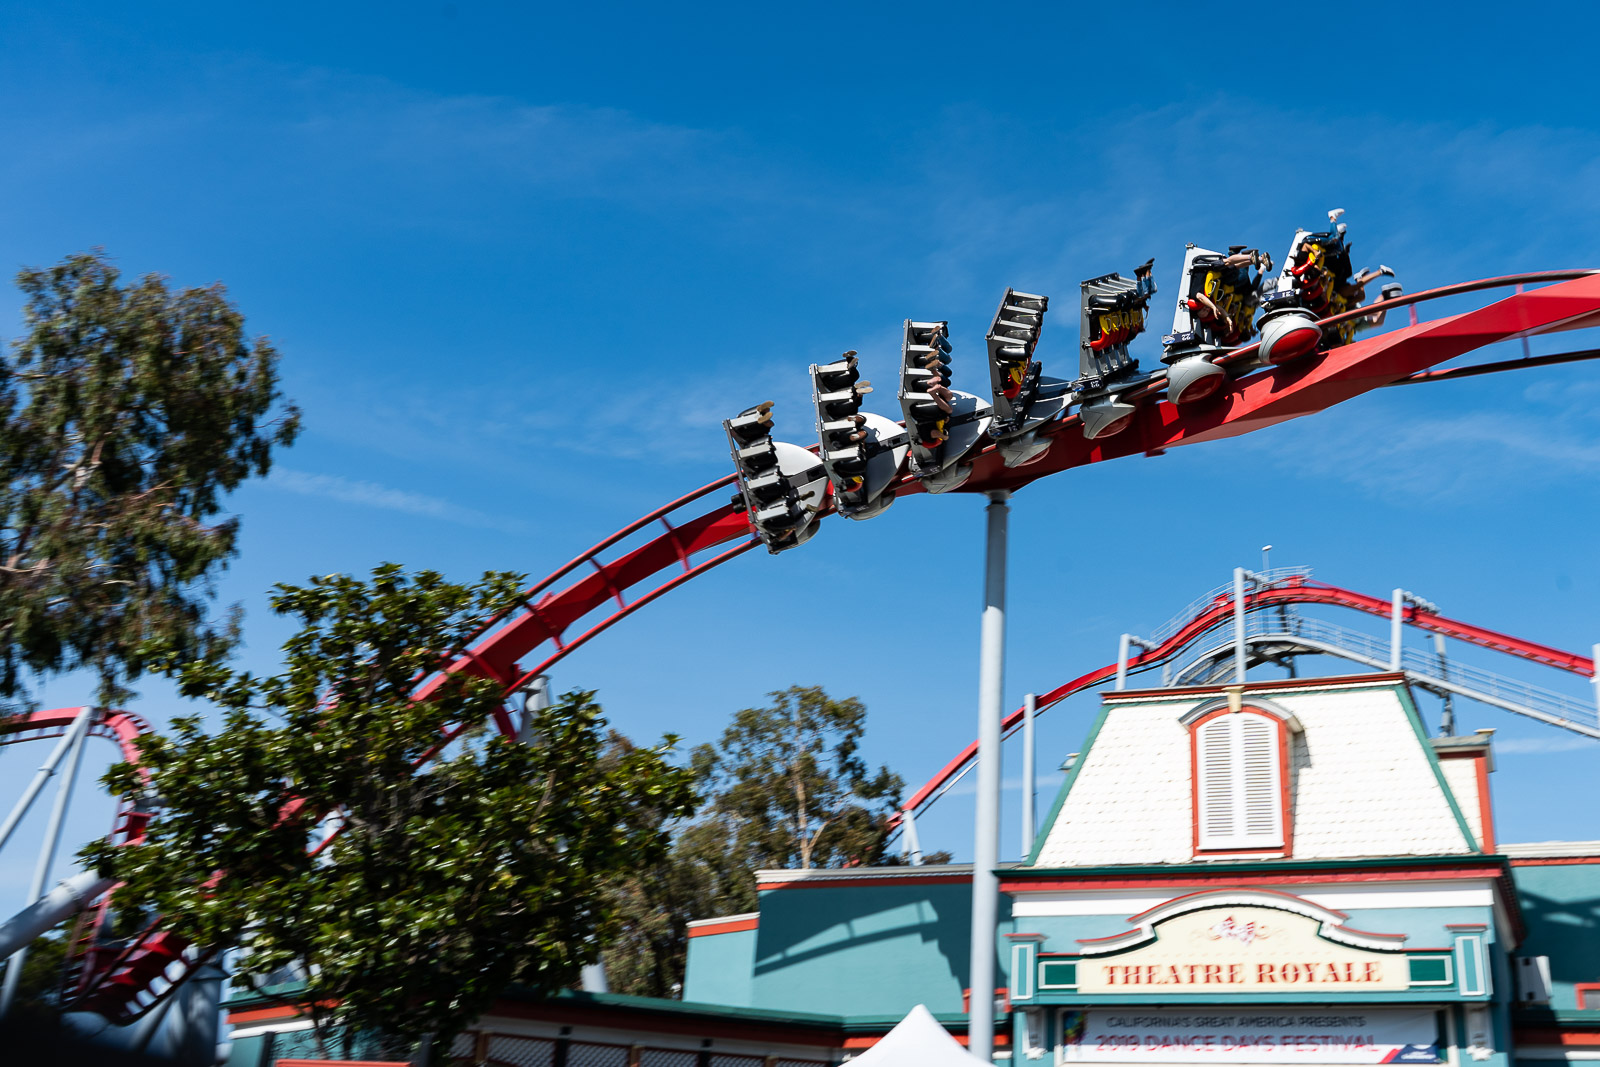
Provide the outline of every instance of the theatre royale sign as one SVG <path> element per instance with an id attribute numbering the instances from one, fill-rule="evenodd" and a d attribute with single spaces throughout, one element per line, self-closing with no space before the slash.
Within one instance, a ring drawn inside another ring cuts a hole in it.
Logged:
<path id="1" fill-rule="evenodd" d="M 1148 989 L 1169 993 L 1393 992 L 1409 989 L 1410 979 L 1405 955 L 1394 950 L 1376 951 L 1322 937 L 1323 923 L 1285 910 L 1254 907 L 1205 908 L 1158 923 L 1152 938 L 1142 946 L 1105 956 L 1085 956 L 1078 962 L 1077 977 L 1078 993 L 1124 993 Z"/>
<path id="2" fill-rule="evenodd" d="M 1076 994 L 1166 994 L 1245 995 L 1263 999 L 1286 993 L 1348 994 L 1399 992 L 1412 988 L 1413 975 L 1403 948 L 1404 935 L 1371 934 L 1342 928 L 1344 916 L 1295 897 L 1253 892 L 1236 903 L 1228 904 L 1208 893 L 1171 902 L 1135 918 L 1139 928 L 1114 937 L 1086 941 L 1074 969 Z"/>

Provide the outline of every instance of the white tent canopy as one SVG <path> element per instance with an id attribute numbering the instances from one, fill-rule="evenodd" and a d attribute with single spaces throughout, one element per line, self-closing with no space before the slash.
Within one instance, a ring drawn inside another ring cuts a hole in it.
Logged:
<path id="1" fill-rule="evenodd" d="M 971 1054 L 947 1032 L 924 1005 L 918 1004 L 886 1035 L 868 1050 L 850 1061 L 850 1067 L 991 1067 L 986 1062 Z"/>

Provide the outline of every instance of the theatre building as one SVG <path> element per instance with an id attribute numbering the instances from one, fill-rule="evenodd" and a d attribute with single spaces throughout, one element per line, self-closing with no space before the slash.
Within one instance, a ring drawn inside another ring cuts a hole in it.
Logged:
<path id="1" fill-rule="evenodd" d="M 1025 863 L 1002 869 L 996 1001 L 999 1057 L 1067 1064 L 1511 1064 L 1600 1058 L 1600 842 L 1504 846 L 1496 840 L 1490 792 L 1493 763 L 1491 736 L 1430 737 L 1401 675 L 1366 675 L 1216 687 L 1109 692 Z M 964 868 L 763 872 L 760 913 L 698 924 L 691 941 L 686 1000 L 860 1018 L 898 1016 L 920 1001 L 959 1033 L 964 1027 L 969 873 Z M 871 1043 L 859 1033 L 839 1053 Z"/>
<path id="2" fill-rule="evenodd" d="M 1370 675 L 1108 693 L 1025 862 L 1002 867 L 997 952 L 996 1061 L 1048 1064 L 1356 1065 L 1385 1063 L 1549 1067 L 1551 1061 L 1600 1060 L 1600 842 L 1501 844 L 1495 833 L 1490 787 L 1494 765 L 1490 733 L 1430 738 L 1401 674 Z M 507 997 L 460 1042 L 458 1061 L 554 1067 L 828 1067 L 865 1050 L 918 1003 L 964 1040 L 968 991 L 971 868 L 955 865 L 760 872 L 759 911 L 693 923 L 682 1001 L 581 994 L 535 1004 Z M 240 1002 L 237 1063 L 265 1063 L 285 1054 L 302 1023 Z"/>

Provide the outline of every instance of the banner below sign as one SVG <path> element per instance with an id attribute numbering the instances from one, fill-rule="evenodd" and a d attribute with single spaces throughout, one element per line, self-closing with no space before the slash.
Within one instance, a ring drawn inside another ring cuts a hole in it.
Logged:
<path id="1" fill-rule="evenodd" d="M 1066 1062 L 1099 1063 L 1435 1064 L 1441 1062 L 1436 1017 L 1432 1010 L 1361 1010 L 1272 1008 L 1215 1010 L 1147 1009 L 1135 1008 L 1064 1012 L 1062 1040 Z"/>

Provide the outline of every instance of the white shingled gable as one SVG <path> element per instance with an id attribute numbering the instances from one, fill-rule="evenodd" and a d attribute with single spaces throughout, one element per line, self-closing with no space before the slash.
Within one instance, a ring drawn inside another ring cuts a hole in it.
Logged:
<path id="1" fill-rule="evenodd" d="M 1296 717 L 1304 730 L 1292 738 L 1290 777 L 1292 854 L 1296 860 L 1467 853 L 1474 851 L 1435 772 L 1430 752 L 1414 730 L 1398 688 L 1354 686 L 1324 681 L 1296 689 L 1273 688 L 1260 694 Z M 1155 693 L 1107 698 L 1105 719 L 1071 779 L 1069 792 L 1047 833 L 1036 862 L 1041 867 L 1194 862 L 1190 732 L 1179 717 L 1214 694 L 1174 698 Z"/>
<path id="2" fill-rule="evenodd" d="M 1481 803 L 1479 795 L 1480 788 L 1477 760 L 1457 758 L 1440 760 L 1440 767 L 1475 840 L 1481 844 L 1485 839 Z"/>

